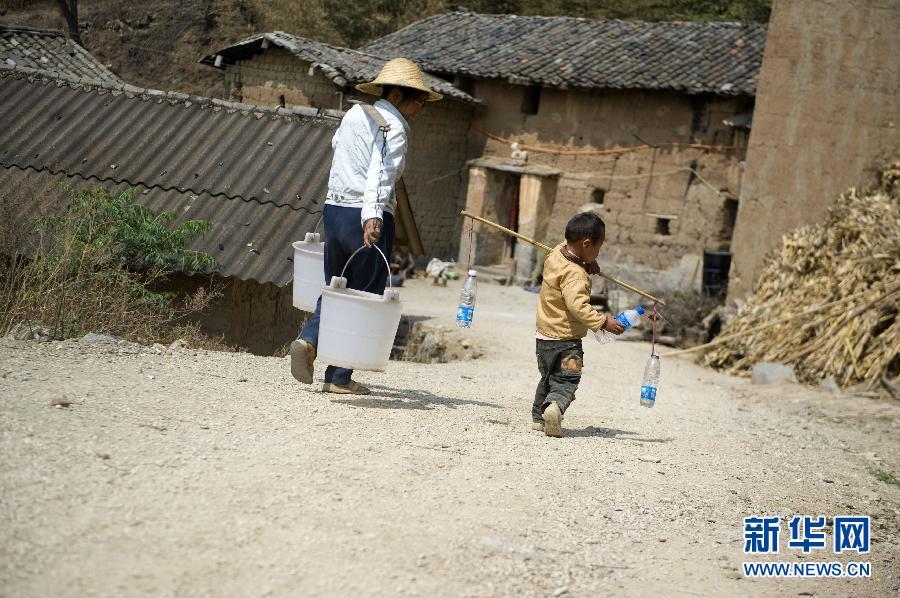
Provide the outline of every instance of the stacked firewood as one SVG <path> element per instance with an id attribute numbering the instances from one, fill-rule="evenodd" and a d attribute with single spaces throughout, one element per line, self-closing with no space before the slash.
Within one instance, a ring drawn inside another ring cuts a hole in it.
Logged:
<path id="1" fill-rule="evenodd" d="M 830 376 L 841 387 L 862 385 L 868 389 L 880 384 L 896 393 L 896 378 L 900 372 L 900 181 L 900 162 L 882 170 L 877 184 L 865 190 L 852 189 L 841 196 L 830 209 L 824 223 L 800 228 L 784 236 L 780 251 L 769 257 L 759 278 L 756 290 L 721 333 L 722 342 L 717 343 L 700 358 L 705 364 L 737 374 L 748 372 L 758 361 L 778 362 L 791 365 L 801 381 L 812 384 Z"/>

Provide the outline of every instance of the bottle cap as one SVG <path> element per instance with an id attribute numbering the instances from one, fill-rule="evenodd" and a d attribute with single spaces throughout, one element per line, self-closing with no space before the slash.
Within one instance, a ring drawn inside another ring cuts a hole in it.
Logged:
<path id="1" fill-rule="evenodd" d="M 636 311 L 639 315 L 643 315 L 645 312 L 645 308 L 642 306 L 638 306 L 636 307 Z"/>
<path id="2" fill-rule="evenodd" d="M 477 273 L 476 274 L 476 270 L 472 269 L 471 269 L 469 270 L 468 271 L 468 275 L 471 276 L 475 277 Z"/>

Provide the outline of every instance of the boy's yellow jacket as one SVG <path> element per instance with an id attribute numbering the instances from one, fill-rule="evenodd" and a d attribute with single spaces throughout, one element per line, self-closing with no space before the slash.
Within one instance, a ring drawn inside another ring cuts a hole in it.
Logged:
<path id="1" fill-rule="evenodd" d="M 566 259 L 561 252 L 562 243 L 550 252 L 544 263 L 543 278 L 537 311 L 536 324 L 537 331 L 545 336 L 558 339 L 579 339 L 584 337 L 589 330 L 596 331 L 604 325 L 606 317 L 597 312 L 590 304 L 591 278 L 583 267 Z"/>

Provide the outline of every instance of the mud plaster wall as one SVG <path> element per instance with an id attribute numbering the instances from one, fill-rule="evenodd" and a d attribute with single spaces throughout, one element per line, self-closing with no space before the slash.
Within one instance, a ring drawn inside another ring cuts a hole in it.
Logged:
<path id="1" fill-rule="evenodd" d="M 462 222 L 458 215 L 465 206 L 466 172 L 465 166 L 468 133 L 473 108 L 454 99 L 429 104 L 411 123 L 411 141 L 404 176 L 418 227 L 427 253 L 447 260 L 457 254 Z M 233 100 L 262 105 L 278 105 L 283 95 L 285 106 L 302 105 L 338 109 L 340 98 L 335 92 L 344 91 L 342 108 L 349 109 L 348 99 L 360 99 L 371 103 L 376 98 L 360 94 L 351 88 L 340 88 L 318 70 L 309 74 L 310 65 L 282 48 L 273 48 L 226 69 L 225 80 L 227 95 Z"/>
<path id="2" fill-rule="evenodd" d="M 545 242 L 562 240 L 565 224 L 571 216 L 593 202 L 596 189 L 604 192 L 603 205 L 590 205 L 607 223 L 607 243 L 600 260 L 622 273 L 646 271 L 650 288 L 698 286 L 701 277 L 700 262 L 704 250 L 728 250 L 732 230 L 726 196 L 737 197 L 741 182 L 741 164 L 745 151 L 743 147 L 726 151 L 710 151 L 666 148 L 612 156 L 555 154 L 528 152 L 528 164 L 544 164 L 560 170 L 555 200 L 550 213 Z M 691 96 L 666 92 L 590 91 L 543 89 L 537 114 L 523 114 L 521 107 L 526 87 L 493 81 L 475 81 L 475 95 L 487 103 L 488 109 L 475 117 L 470 138 L 470 155 L 510 157 L 509 145 L 486 137 L 481 130 L 525 144 L 561 149 L 596 150 L 613 147 L 675 142 L 732 145 L 742 145 L 747 136 L 723 124 L 723 119 L 753 107 L 752 97 Z M 685 170 L 691 163 L 722 194 L 708 188 Z M 657 233 L 657 217 L 649 214 L 669 216 L 669 236 Z M 644 177 L 651 172 L 666 176 Z"/>
<path id="3" fill-rule="evenodd" d="M 292 307 L 292 286 L 279 287 L 270 283 L 266 284 L 216 276 L 213 283 L 222 288 L 222 296 L 212 302 L 208 309 L 192 318 L 208 334 L 215 337 L 224 337 L 226 344 L 260 355 L 272 355 L 277 353 L 295 338 L 309 314 Z M 210 277 L 199 276 L 173 275 L 167 285 L 167 289 L 182 293 L 192 293 L 202 286 L 209 287 Z"/>
<path id="4" fill-rule="evenodd" d="M 777 246 L 782 235 L 795 227 L 821 220 L 834 198 L 851 186 L 863 185 L 871 179 L 873 166 L 885 158 L 900 156 L 900 59 L 900 2 L 893 0 L 861 0 L 850 3 L 839 0 L 806 0 L 802 2 L 776 0 L 769 27 L 750 142 L 733 246 L 735 254 L 730 277 L 729 301 L 749 294 L 766 254 Z"/>

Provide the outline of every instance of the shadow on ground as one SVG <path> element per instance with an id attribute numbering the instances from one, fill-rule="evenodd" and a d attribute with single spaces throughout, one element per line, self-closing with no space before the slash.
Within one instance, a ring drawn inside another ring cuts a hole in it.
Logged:
<path id="1" fill-rule="evenodd" d="M 595 437 L 626 440 L 637 442 L 654 443 L 665 443 L 672 442 L 674 438 L 642 438 L 634 437 L 636 433 L 630 431 L 592 426 L 589 426 L 582 429 L 565 429 L 565 437 Z"/>
<path id="2" fill-rule="evenodd" d="M 442 397 L 428 391 L 411 389 L 399 389 L 382 386 L 371 386 L 371 394 L 364 397 L 340 399 L 333 399 L 332 402 L 358 407 L 384 409 L 430 410 L 437 406 L 442 406 L 454 409 L 460 405 L 471 405 L 499 409 L 503 409 L 499 404 L 475 400 Z"/>

